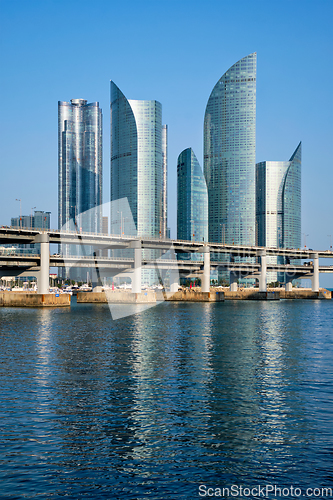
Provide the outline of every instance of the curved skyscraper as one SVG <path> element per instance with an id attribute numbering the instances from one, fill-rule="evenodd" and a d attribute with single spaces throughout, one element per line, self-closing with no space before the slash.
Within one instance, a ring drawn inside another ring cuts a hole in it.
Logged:
<path id="1" fill-rule="evenodd" d="M 299 144 L 289 161 L 269 161 L 261 162 L 256 165 L 256 212 L 257 244 L 260 246 L 266 246 L 276 248 L 300 248 L 301 244 L 301 142 Z M 268 281 L 284 280 L 282 276 L 275 272 L 268 275 Z M 267 257 L 267 262 L 273 265 L 278 263 L 282 263 L 282 257 Z"/>
<path id="2" fill-rule="evenodd" d="M 222 76 L 215 86 L 209 98 L 205 112 L 204 125 L 204 171 L 208 192 L 208 215 L 209 241 L 230 244 L 254 245 L 255 241 L 255 151 L 256 129 L 256 53 L 252 53 L 235 64 Z"/>
<path id="3" fill-rule="evenodd" d="M 162 106 L 158 101 L 127 100 L 117 86 L 111 81 L 111 202 L 127 197 L 138 235 L 158 237 L 165 237 L 166 225 L 166 149 L 167 128 L 162 129 Z M 118 211 L 111 214 L 111 221 L 113 229 L 119 227 L 119 233 L 126 234 L 126 220 L 121 220 Z"/>
<path id="4" fill-rule="evenodd" d="M 199 241 L 208 241 L 208 197 L 206 184 L 202 170 L 192 148 L 187 148 L 179 155 L 177 163 L 177 238 L 182 240 Z"/>

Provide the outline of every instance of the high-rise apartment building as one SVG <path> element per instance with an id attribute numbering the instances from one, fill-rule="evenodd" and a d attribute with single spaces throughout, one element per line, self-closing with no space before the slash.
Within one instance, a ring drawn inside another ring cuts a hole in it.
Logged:
<path id="1" fill-rule="evenodd" d="M 182 240 L 199 241 L 208 241 L 208 197 L 205 179 L 202 170 L 192 148 L 187 148 L 179 155 L 177 163 L 177 238 Z M 192 260 L 200 259 L 200 255 L 192 254 Z"/>
<path id="2" fill-rule="evenodd" d="M 265 161 L 256 164 L 256 221 L 257 243 L 260 246 L 266 246 L 276 248 L 300 248 L 301 244 L 301 142 L 299 144 L 289 161 Z M 267 277 L 268 282 L 284 280 L 282 273 L 270 272 Z M 283 263 L 283 257 L 272 256 L 267 258 L 267 263 L 273 265 Z"/>
<path id="3" fill-rule="evenodd" d="M 134 221 L 136 233 L 141 236 L 166 237 L 166 182 L 167 160 L 167 126 L 162 127 L 162 107 L 160 103 L 154 100 L 149 101 L 139 100 L 127 100 L 117 86 L 111 81 L 111 207 L 116 207 L 115 201 L 122 199 L 127 199 Z M 129 235 L 130 227 L 120 209 L 112 208 L 111 213 L 111 231 Z"/>
<path id="4" fill-rule="evenodd" d="M 256 129 L 256 53 L 252 53 L 235 64 L 222 76 L 215 86 L 209 98 L 205 112 L 204 125 L 204 171 L 208 192 L 208 213 L 209 241 L 230 244 L 254 245 L 255 241 L 255 151 Z"/>
<path id="5" fill-rule="evenodd" d="M 69 102 L 58 101 L 58 223 L 60 229 L 72 219 L 77 229 L 90 232 L 101 232 L 102 221 L 101 216 L 102 195 L 102 113 L 98 102 L 88 103 L 83 99 L 73 99 Z M 81 215 L 94 207 L 85 217 Z"/>
<path id="6" fill-rule="evenodd" d="M 45 229 L 50 229 L 50 217 L 51 213 L 50 212 L 38 211 L 34 211 L 34 228 Z"/>
<path id="7" fill-rule="evenodd" d="M 38 211 L 34 211 L 34 215 L 24 215 L 17 217 L 11 219 L 11 227 L 24 228 L 48 229 L 50 229 L 50 218 L 51 212 Z"/>
<path id="8" fill-rule="evenodd" d="M 18 217 L 11 218 L 11 226 L 18 228 L 33 228 L 37 229 L 46 230 L 50 229 L 50 218 L 51 212 L 38 211 L 34 211 L 34 215 L 21 215 Z M 16 248 L 23 249 L 25 253 L 40 253 L 40 244 L 30 243 L 32 244 L 18 244 Z"/>

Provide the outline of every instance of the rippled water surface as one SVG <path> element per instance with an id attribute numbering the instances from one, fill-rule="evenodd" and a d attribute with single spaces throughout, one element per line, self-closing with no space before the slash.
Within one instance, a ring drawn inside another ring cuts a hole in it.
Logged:
<path id="1" fill-rule="evenodd" d="M 107 305 L 74 305 L 69 309 L 32 309 L 0 308 L 0 498 L 87 498 L 172 500 L 199 498 L 199 485 L 222 488 L 233 484 L 249 486 L 271 484 L 306 487 L 333 486 L 333 379 L 332 356 L 333 326 L 333 301 L 242 302 L 228 301 L 218 304 L 165 303 L 136 315 L 113 322 Z"/>

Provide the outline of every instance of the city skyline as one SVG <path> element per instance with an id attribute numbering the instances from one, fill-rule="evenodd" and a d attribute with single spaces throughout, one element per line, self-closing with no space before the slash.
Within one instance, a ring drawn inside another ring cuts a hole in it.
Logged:
<path id="1" fill-rule="evenodd" d="M 22 213 L 29 213 L 32 205 L 52 212 L 52 220 L 56 222 L 57 188 L 57 148 L 55 122 L 57 101 L 83 95 L 89 102 L 98 100 L 105 114 L 109 104 L 109 81 L 111 77 L 134 98 L 153 98 L 163 103 L 164 120 L 169 126 L 169 213 L 171 236 L 175 237 L 176 217 L 175 204 L 170 202 L 176 196 L 176 165 L 179 152 L 191 144 L 202 165 L 202 125 L 207 96 L 222 73 L 236 61 L 255 50 L 258 55 L 256 162 L 286 158 L 297 140 L 303 141 L 302 182 L 302 230 L 307 236 L 307 246 L 314 248 L 328 248 L 333 230 L 330 220 L 330 189 L 333 179 L 333 172 L 329 148 L 332 127 L 329 89 L 327 85 L 333 69 L 329 64 L 332 42 L 329 20 L 333 10 L 331 2 L 319 1 L 314 8 L 313 2 L 280 2 L 276 5 L 238 1 L 231 5 L 226 2 L 208 2 L 201 6 L 183 2 L 159 6 L 153 11 L 148 1 L 139 6 L 131 2 L 113 9 L 104 1 L 92 5 L 85 2 L 56 3 L 34 2 L 28 6 L 19 1 L 13 5 L 2 3 L 3 80 L 1 84 L 4 95 L 2 129 L 3 146 L 2 167 L 4 185 L 12 187 L 0 197 L 2 224 L 9 224 L 12 216 L 19 213 L 17 198 L 22 198 Z M 64 8 L 77 11 L 76 23 L 72 27 L 75 53 L 68 51 L 65 43 L 67 30 L 63 21 Z M 91 28 L 99 36 L 85 38 L 78 28 L 90 16 L 99 17 L 99 28 Z M 104 200 L 109 193 L 109 143 L 104 139 Z M 183 39 L 173 37 L 169 29 L 178 30 L 185 15 L 194 29 Z M 109 53 L 109 49 L 122 35 L 125 17 L 129 35 L 128 41 Z M 159 47 L 151 41 L 164 30 L 169 42 Z M 223 45 L 219 35 L 221 22 L 227 18 L 228 26 L 224 24 Z M 109 136 L 108 121 L 104 119 L 104 138 Z M 94 63 L 93 70 L 86 63 L 89 56 Z M 110 18 L 118 20 L 110 30 Z M 314 80 L 312 74 L 322 74 L 321 78 Z"/>

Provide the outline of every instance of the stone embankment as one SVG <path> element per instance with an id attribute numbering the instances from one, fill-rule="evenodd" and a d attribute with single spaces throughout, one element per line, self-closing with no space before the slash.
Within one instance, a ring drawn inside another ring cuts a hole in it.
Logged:
<path id="1" fill-rule="evenodd" d="M 192 291 L 188 290 L 180 291 L 174 293 L 170 292 L 161 292 L 147 291 L 139 293 L 132 293 L 129 291 L 124 291 L 114 290 L 116 291 L 96 292 L 78 292 L 77 299 L 77 303 L 145 303 L 149 302 L 152 303 L 162 301 L 178 301 L 201 302 L 219 302 L 224 300 L 224 293 L 219 291 L 217 292 L 210 292 Z"/>
<path id="2" fill-rule="evenodd" d="M 280 294 L 281 299 L 331 299 L 332 297 L 332 292 L 328 290 L 324 289 L 320 289 L 318 292 L 314 292 L 310 289 L 304 289 L 296 288 L 289 292 L 288 292 L 283 289 L 281 289 Z"/>
<path id="3" fill-rule="evenodd" d="M 241 288 L 235 292 L 231 292 L 228 288 L 224 288 L 224 292 L 225 300 L 268 300 L 291 299 L 332 299 L 332 292 L 325 289 L 320 289 L 319 292 L 314 292 L 310 289 L 299 288 L 295 288 L 288 292 L 283 288 L 268 289 L 267 292 L 259 292 L 258 289 L 252 288 Z"/>
<path id="4" fill-rule="evenodd" d="M 109 290 L 101 292 L 78 292 L 77 297 L 77 303 L 147 303 L 156 302 L 156 296 L 154 291 L 149 291 L 138 293 L 132 293 L 129 291 L 114 290 L 116 291 Z"/>
<path id="5" fill-rule="evenodd" d="M 165 301 L 198 302 L 221 302 L 225 300 L 269 300 L 292 299 L 331 299 L 331 292 L 323 288 L 318 292 L 314 292 L 310 289 L 294 289 L 287 293 L 283 288 L 269 289 L 265 292 L 261 292 L 255 288 L 241 288 L 234 292 L 230 291 L 229 288 L 218 287 L 218 288 L 211 287 L 210 292 L 201 292 L 200 288 L 197 287 L 191 290 L 187 289 L 180 290 L 177 292 L 164 292 L 160 291 L 156 292 L 152 291 L 141 292 L 140 294 L 133 294 L 129 291 L 122 291 L 118 290 L 102 292 L 78 292 L 77 299 L 77 303 L 140 303 Z"/>
<path id="6" fill-rule="evenodd" d="M 332 292 L 321 288 L 319 292 L 314 292 L 310 289 L 304 289 L 296 288 L 291 291 L 287 292 L 282 288 L 274 289 L 270 289 L 266 292 L 261 292 L 254 288 L 248 288 L 242 289 L 232 292 L 227 288 L 220 287 L 216 288 L 211 287 L 210 292 L 201 292 L 200 288 L 190 290 L 184 289 L 174 293 L 160 291 L 156 292 L 150 290 L 139 293 L 133 293 L 119 290 L 102 292 L 78 292 L 77 297 L 77 303 L 121 303 L 136 304 L 152 303 L 162 301 L 195 302 L 222 302 L 225 300 L 269 300 L 292 299 L 332 299 Z M 57 307 L 70 306 L 71 298 L 70 294 L 45 294 L 18 292 L 0 291 L 0 306 L 9 307 Z"/>
<path id="7" fill-rule="evenodd" d="M 186 290 L 180 290 L 177 292 L 171 293 L 173 292 L 157 292 L 157 297 L 161 298 L 157 300 L 176 301 L 199 302 L 219 302 L 224 301 L 224 292 L 211 290 L 210 292 L 201 292 L 201 290 L 190 290 L 184 289 Z"/>
<path id="8" fill-rule="evenodd" d="M 23 292 L 1 291 L 0 294 L 0 306 L 7 307 L 57 307 L 70 306 L 70 302 L 71 298 L 69 294 L 60 294 L 57 297 L 56 294 L 40 294 L 32 292 Z"/>

